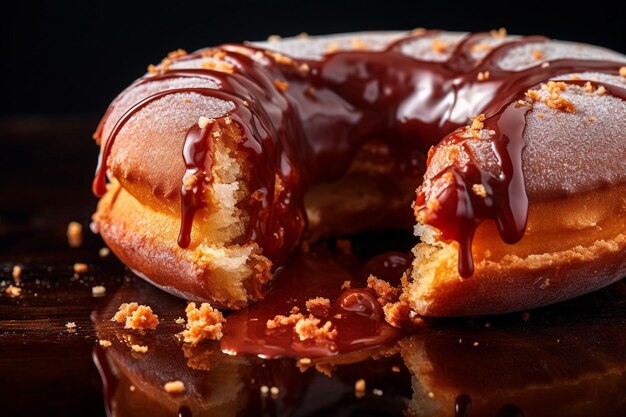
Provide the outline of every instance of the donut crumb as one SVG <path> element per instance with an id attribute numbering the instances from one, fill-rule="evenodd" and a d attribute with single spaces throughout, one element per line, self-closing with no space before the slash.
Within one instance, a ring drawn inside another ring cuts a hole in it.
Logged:
<path id="1" fill-rule="evenodd" d="M 148 352 L 148 348 L 149 347 L 136 344 L 132 344 L 131 348 L 133 352 L 142 353 L 146 353 Z"/>
<path id="2" fill-rule="evenodd" d="M 112 344 L 112 342 L 108 340 L 104 339 L 102 339 L 98 341 L 99 346 L 104 347 L 102 348 L 107 348 L 111 346 Z"/>
<path id="3" fill-rule="evenodd" d="M 377 301 L 382 305 L 388 304 L 397 300 L 400 292 L 399 288 L 394 287 L 385 280 L 379 279 L 372 275 L 370 275 L 367 280 L 367 287 L 372 289 L 376 293 L 377 297 Z"/>
<path id="4" fill-rule="evenodd" d="M 22 267 L 18 265 L 14 265 L 12 269 L 12 277 L 17 286 L 18 285 L 21 283 L 22 270 Z"/>
<path id="5" fill-rule="evenodd" d="M 205 340 L 219 340 L 223 337 L 222 328 L 225 321 L 223 314 L 219 310 L 215 309 L 208 303 L 202 303 L 198 308 L 194 302 L 190 302 L 185 310 L 187 317 L 186 329 L 182 333 L 184 342 L 192 345 L 196 345 Z"/>
<path id="6" fill-rule="evenodd" d="M 275 79 L 274 82 L 275 87 L 280 91 L 284 93 L 288 90 L 289 86 L 289 83 L 286 81 Z"/>
<path id="7" fill-rule="evenodd" d="M 481 197 L 484 198 L 487 196 L 487 193 L 485 188 L 483 184 L 473 184 L 472 186 L 472 190 L 476 195 Z"/>
<path id="8" fill-rule="evenodd" d="M 325 317 L 329 312 L 331 307 L 331 303 L 328 298 L 320 297 L 316 297 L 308 300 L 305 303 L 307 311 L 315 316 L 320 316 Z"/>
<path id="9" fill-rule="evenodd" d="M 435 53 L 439 54 L 447 52 L 450 45 L 448 42 L 445 42 L 438 38 L 434 38 L 431 42 L 432 51 Z"/>
<path id="10" fill-rule="evenodd" d="M 491 30 L 490 32 L 490 36 L 495 39 L 503 39 L 507 36 L 507 32 L 506 28 L 502 27 L 497 30 Z"/>
<path id="11" fill-rule="evenodd" d="M 300 320 L 305 318 L 301 313 L 296 312 L 289 315 L 290 316 L 281 315 L 277 315 L 272 319 L 268 320 L 266 323 L 266 329 L 276 329 L 280 327 L 287 326 L 292 326 L 296 324 Z"/>
<path id="12" fill-rule="evenodd" d="M 355 382 L 354 388 L 355 394 L 357 397 L 361 397 L 365 394 L 366 388 L 366 382 L 364 379 L 360 379 Z"/>
<path id="13" fill-rule="evenodd" d="M 333 341 L 337 336 L 337 330 L 332 328 L 333 324 L 329 321 L 326 321 L 321 327 L 320 325 L 321 321 L 311 315 L 307 318 L 302 318 L 295 323 L 294 330 L 301 341 L 308 340 L 313 340 L 317 342 L 326 340 Z"/>
<path id="14" fill-rule="evenodd" d="M 490 76 L 490 72 L 488 71 L 482 71 L 484 72 L 479 72 L 477 75 L 477 80 L 480 81 L 485 81 L 489 80 Z"/>
<path id="15" fill-rule="evenodd" d="M 113 317 L 111 321 L 121 324 L 123 323 L 125 329 L 141 330 L 151 329 L 155 329 L 159 323 L 158 316 L 152 312 L 151 306 L 141 305 L 135 302 L 131 303 L 122 303 Z"/>
<path id="16" fill-rule="evenodd" d="M 73 221 L 68 224 L 66 233 L 68 241 L 69 247 L 76 248 L 81 246 L 83 241 L 83 229 L 82 224 L 74 221 Z"/>
<path id="17" fill-rule="evenodd" d="M 167 393 L 174 394 L 179 394 L 184 392 L 186 388 L 183 382 L 179 380 L 174 380 L 176 381 L 170 381 L 164 384 L 164 389 Z"/>
<path id="18" fill-rule="evenodd" d="M 92 296 L 95 297 L 101 297 L 105 295 L 106 293 L 106 287 L 101 285 L 96 286 L 92 287 Z"/>
<path id="19" fill-rule="evenodd" d="M 11 297 L 11 298 L 18 297 L 21 295 L 22 288 L 16 286 L 10 285 L 5 289 L 5 293 Z"/>

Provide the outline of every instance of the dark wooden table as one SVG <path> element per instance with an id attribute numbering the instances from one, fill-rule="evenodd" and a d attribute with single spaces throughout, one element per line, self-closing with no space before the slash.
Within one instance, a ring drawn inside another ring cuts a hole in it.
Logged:
<path id="1" fill-rule="evenodd" d="M 403 415 L 409 408 L 416 415 L 454 416 L 455 398 L 462 393 L 472 398 L 471 417 L 482 416 L 536 416 L 626 416 L 626 285 L 622 282 L 603 290 L 560 305 L 505 316 L 431 321 L 422 331 L 380 351 L 343 357 L 300 370 L 292 359 L 266 361 L 249 357 L 230 357 L 219 352 L 215 343 L 192 349 L 183 347 L 175 335 L 182 327 L 173 321 L 183 314 L 185 302 L 161 292 L 134 276 L 113 255 L 103 258 L 98 254 L 103 242 L 87 228 L 97 200 L 89 192 L 98 150 L 89 137 L 96 120 L 77 118 L 29 119 L 0 121 L 0 365 L 0 416 L 55 416 L 80 415 L 153 416 L 202 415 L 221 416 L 248 415 L 322 416 Z M 153 307 L 163 322 L 155 332 L 127 332 L 108 321 L 121 302 L 144 301 Z M 85 229 L 83 246 L 70 249 L 65 230 L 69 221 L 79 221 Z M 3 291 L 14 281 L 11 275 L 14 265 L 22 266 L 21 296 L 11 297 Z M 187 393 L 176 397 L 162 391 L 163 383 L 176 378 L 185 381 Z M 363 377 L 368 384 L 364 397 L 355 395 L 354 382 Z M 89 264 L 89 271 L 76 277 L 72 268 L 77 261 Z M 135 343 L 150 346 L 147 354 L 133 353 L 128 345 Z M 106 296 L 94 298 L 90 289 L 98 284 L 106 286 Z M 263 386 L 279 388 L 277 398 L 263 394 Z M 111 348 L 100 348 L 98 340 L 112 340 Z M 407 236 L 399 236 L 398 246 L 406 245 Z M 67 329 L 67 322 L 75 322 L 76 329 Z M 393 235 L 383 235 L 380 240 L 393 239 Z"/>

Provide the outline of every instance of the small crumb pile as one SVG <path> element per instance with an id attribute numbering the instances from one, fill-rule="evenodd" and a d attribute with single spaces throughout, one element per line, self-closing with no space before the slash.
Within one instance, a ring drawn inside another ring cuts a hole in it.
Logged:
<path id="1" fill-rule="evenodd" d="M 295 308 L 289 316 L 277 315 L 272 319 L 266 322 L 266 328 L 269 330 L 279 329 L 288 327 L 292 328 L 297 336 L 301 341 L 308 340 L 314 340 L 315 342 L 332 341 L 336 339 L 337 335 L 337 330 L 332 328 L 333 324 L 329 320 L 320 326 L 321 320 L 317 318 L 312 314 L 306 317 Z M 312 299 L 307 302 L 307 309 L 312 308 L 315 310 L 323 308 L 327 305 L 330 309 L 330 300 L 319 297 L 316 299 Z"/>
<path id="2" fill-rule="evenodd" d="M 317 341 L 329 340 L 330 341 L 335 340 L 337 336 L 337 330 L 332 328 L 333 324 L 329 321 L 327 321 L 320 327 L 321 320 L 311 315 L 307 318 L 300 319 L 295 325 L 294 329 L 300 340 L 302 341 L 311 339 Z"/>
<path id="3" fill-rule="evenodd" d="M 125 329 L 141 330 L 154 329 L 158 326 L 159 322 L 158 317 L 149 306 L 139 305 L 135 302 L 130 303 L 125 303 L 121 304 L 118 310 L 111 320 L 120 324 L 124 324 Z"/>
<path id="4" fill-rule="evenodd" d="M 198 309 L 194 302 L 190 302 L 185 310 L 187 317 L 186 329 L 182 333 L 184 342 L 192 345 L 196 345 L 204 340 L 219 340 L 223 337 L 222 328 L 225 320 L 222 314 L 219 310 L 215 309 L 207 303 L 202 303 Z"/>
<path id="5" fill-rule="evenodd" d="M 315 316 L 320 316 L 324 317 L 328 315 L 331 307 L 331 303 L 329 299 L 321 297 L 317 297 L 307 300 L 305 304 L 307 311 Z"/>

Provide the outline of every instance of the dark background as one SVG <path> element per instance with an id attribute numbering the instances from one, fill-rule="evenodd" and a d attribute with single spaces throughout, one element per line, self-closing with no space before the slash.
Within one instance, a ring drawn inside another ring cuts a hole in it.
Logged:
<path id="1" fill-rule="evenodd" d="M 60 216 L 63 221 L 71 216 L 66 207 L 84 206 L 86 220 L 97 202 L 90 192 L 90 184 L 96 164 L 98 149 L 90 137 L 110 101 L 135 79 L 144 74 L 148 63 L 156 63 L 170 51 L 180 48 L 190 51 L 221 43 L 264 39 L 273 34 L 290 36 L 305 32 L 312 35 L 365 30 L 407 30 L 419 27 L 464 31 L 484 31 L 504 26 L 512 34 L 542 34 L 556 38 L 598 44 L 626 53 L 626 1 L 613 1 L 611 5 L 596 1 L 579 7 L 563 1 L 505 0 L 494 2 L 428 0 L 416 1 L 388 0 L 381 1 L 303 0 L 281 1 L 227 0 L 184 1 L 94 0 L 37 1 L 4 1 L 0 8 L 0 249 L 7 249 L 1 244 L 4 237 L 19 224 L 42 223 L 31 216 L 42 216 L 37 207 L 46 207 L 46 217 Z"/>
<path id="2" fill-rule="evenodd" d="M 422 27 L 464 31 L 482 31 L 505 26 L 513 34 L 541 34 L 562 39 L 599 44 L 626 53 L 626 1 L 615 2 L 609 7 L 595 0 L 581 7 L 562 1 L 548 1 L 538 2 L 519 0 L 484 3 L 469 0 L 464 2 L 387 0 L 381 1 L 254 1 L 250 0 L 185 2 L 181 1 L 100 1 L 76 0 L 57 2 L 22 2 L 0 9 L 2 53 L 0 68 L 1 116 L 80 114 L 95 117 L 103 112 L 112 98 L 133 80 L 142 74 L 149 63 L 156 63 L 169 51 L 180 48 L 190 51 L 219 43 L 263 39 L 272 34 L 287 36 L 304 32 L 315 34 L 364 30 L 407 29 Z"/>

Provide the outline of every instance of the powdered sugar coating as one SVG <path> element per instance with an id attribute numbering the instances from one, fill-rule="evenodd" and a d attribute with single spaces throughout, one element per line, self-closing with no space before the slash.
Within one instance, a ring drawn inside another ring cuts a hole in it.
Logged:
<path id="1" fill-rule="evenodd" d="M 575 105 L 575 113 L 568 113 L 550 108 L 541 102 L 534 102 L 533 111 L 529 113 L 524 137 L 527 145 L 523 153 L 525 182 L 529 196 L 537 198 L 555 197 L 583 192 L 607 185 L 626 181 L 626 102 L 608 94 L 601 96 L 596 92 L 588 93 L 582 87 L 570 85 L 560 94 Z M 614 83 L 620 83 L 618 77 L 607 77 Z M 547 96 L 547 92 L 542 92 L 542 96 Z"/>
<path id="2" fill-rule="evenodd" d="M 271 42 L 267 41 L 263 42 L 250 42 L 254 46 L 261 47 L 300 59 L 319 59 L 328 52 L 346 50 L 354 50 L 356 46 L 361 45 L 372 51 L 378 51 L 387 47 L 389 43 L 400 38 L 406 34 L 405 32 L 397 32 L 358 32 L 324 36 L 297 37 L 282 39 L 278 41 Z"/>
<path id="3" fill-rule="evenodd" d="M 502 69 L 518 71 L 532 67 L 547 61 L 567 58 L 572 59 L 582 59 L 609 60 L 621 62 L 626 62 L 626 57 L 616 52 L 600 47 L 582 44 L 552 40 L 547 42 L 522 44 L 513 48 L 499 61 L 499 65 Z"/>

